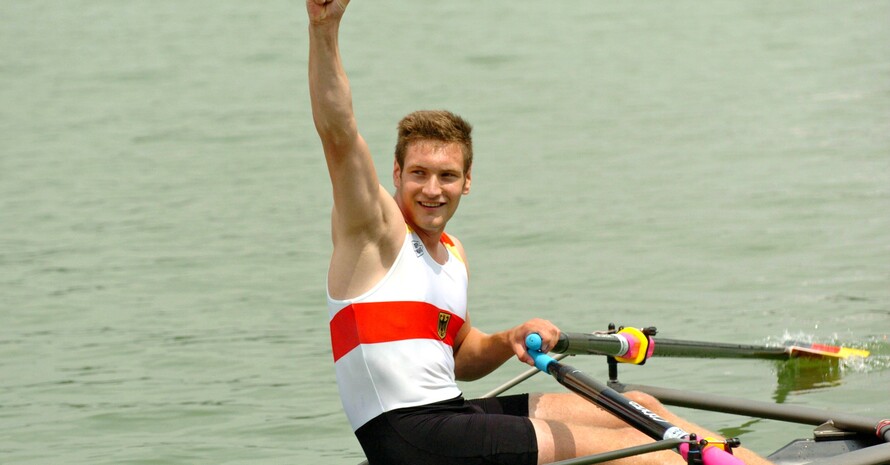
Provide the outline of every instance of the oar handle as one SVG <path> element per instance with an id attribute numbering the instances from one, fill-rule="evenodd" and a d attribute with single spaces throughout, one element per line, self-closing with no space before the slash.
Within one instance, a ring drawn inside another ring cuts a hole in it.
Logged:
<path id="1" fill-rule="evenodd" d="M 542 346 L 542 339 L 538 333 L 531 333 L 526 338 L 526 345 L 527 351 L 534 361 L 535 367 L 544 373 L 548 373 L 548 368 L 551 363 L 555 363 L 556 360 L 540 350 Z"/>

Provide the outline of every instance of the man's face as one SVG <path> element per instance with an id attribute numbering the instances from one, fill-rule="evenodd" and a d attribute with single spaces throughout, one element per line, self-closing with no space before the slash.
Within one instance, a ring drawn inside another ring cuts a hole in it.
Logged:
<path id="1" fill-rule="evenodd" d="M 410 144 L 405 152 L 404 166 L 400 169 L 398 162 L 394 164 L 393 178 L 396 189 L 396 199 L 409 225 L 413 228 L 428 231 L 443 230 L 447 222 L 454 214 L 458 206 L 461 196 L 469 193 L 470 185 L 470 173 L 463 173 L 464 159 L 460 144 L 421 140 Z"/>

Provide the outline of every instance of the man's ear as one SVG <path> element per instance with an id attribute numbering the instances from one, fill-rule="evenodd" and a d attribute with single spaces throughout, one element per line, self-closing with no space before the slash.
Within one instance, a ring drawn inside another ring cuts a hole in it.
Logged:
<path id="1" fill-rule="evenodd" d="M 397 160 L 394 160 L 393 173 L 393 183 L 396 188 L 400 188 L 401 174 L 401 168 Z"/>
<path id="2" fill-rule="evenodd" d="M 465 182 L 462 194 L 465 195 L 469 194 L 470 190 L 471 182 L 471 169 L 467 171 L 465 178 Z"/>

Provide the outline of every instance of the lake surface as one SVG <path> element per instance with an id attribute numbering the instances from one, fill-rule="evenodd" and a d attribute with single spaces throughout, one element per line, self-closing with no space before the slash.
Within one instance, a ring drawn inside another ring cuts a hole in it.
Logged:
<path id="1" fill-rule="evenodd" d="M 341 43 L 360 125 L 387 187 L 398 118 L 417 108 L 448 108 L 475 124 L 474 184 L 448 231 L 462 238 L 471 262 L 470 310 L 475 326 L 494 332 L 540 315 L 571 331 L 597 331 L 609 324 L 658 327 L 663 337 L 756 344 L 799 338 L 869 349 L 873 357 L 830 368 L 759 361 L 653 359 L 643 367 L 621 367 L 621 380 L 889 417 L 890 407 L 890 5 L 887 1 L 566 3 L 396 2 L 353 2 L 343 25 Z M 307 26 L 303 5 L 295 2 L 36 0 L 0 4 L 0 283 L 0 462 L 14 464 L 357 464 L 362 455 L 339 404 L 330 351 L 324 285 L 329 253 L 330 185 L 311 117 L 306 80 Z M 684 410 L 680 413 L 767 454 L 792 439 L 811 435 L 809 427 Z M 483 381 L 462 385 L 467 396 L 479 396 L 525 369 L 513 361 Z M 572 364 L 601 379 L 607 374 L 603 359 L 575 357 Z M 521 387 L 528 390 L 561 390 L 543 375 Z"/>

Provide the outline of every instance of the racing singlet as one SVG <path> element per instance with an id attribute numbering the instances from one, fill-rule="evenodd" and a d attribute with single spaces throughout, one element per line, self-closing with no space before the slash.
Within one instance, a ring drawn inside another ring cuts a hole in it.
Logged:
<path id="1" fill-rule="evenodd" d="M 419 237 L 409 228 L 403 245 L 393 265 L 384 278 L 370 290 L 355 298 L 346 300 L 327 298 L 330 317 L 330 328 L 335 368 L 342 404 L 354 431 L 380 414 L 397 408 L 412 407 L 455 398 L 461 394 L 455 380 L 453 348 L 454 339 L 466 319 L 466 307 L 468 276 L 466 268 L 449 237 L 443 233 L 441 240 L 448 251 L 448 259 L 443 266 L 432 259 Z"/>

